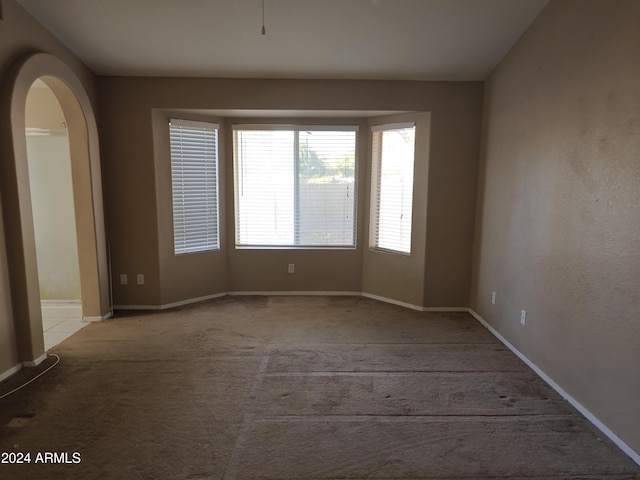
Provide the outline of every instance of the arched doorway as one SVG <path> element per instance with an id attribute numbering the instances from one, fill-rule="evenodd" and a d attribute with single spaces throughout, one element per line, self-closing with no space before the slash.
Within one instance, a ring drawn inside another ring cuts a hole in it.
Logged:
<path id="1" fill-rule="evenodd" d="M 46 358 L 44 344 L 34 226 L 34 220 L 25 131 L 25 109 L 28 92 L 35 81 L 40 80 L 53 92 L 61 107 L 67 123 L 72 175 L 73 198 L 77 236 L 79 272 L 82 295 L 82 313 L 85 320 L 97 320 L 110 317 L 109 281 L 97 129 L 92 104 L 81 82 L 72 70 L 57 58 L 47 54 L 34 54 L 16 63 L 7 75 L 4 87 L 10 89 L 10 105 L 2 105 L 2 121 L 10 122 L 11 128 L 10 148 L 4 151 L 9 154 L 2 159 L 2 188 L 5 230 L 7 239 L 8 263 L 18 351 L 22 362 L 28 366 L 36 365 Z"/>
<path id="2" fill-rule="evenodd" d="M 72 170 L 67 123 L 61 106 L 54 93 L 42 78 L 35 81 L 27 95 L 25 119 L 29 178 L 36 247 L 37 266 L 42 310 L 45 350 L 58 344 L 86 325 L 82 320 L 81 288 Z"/>

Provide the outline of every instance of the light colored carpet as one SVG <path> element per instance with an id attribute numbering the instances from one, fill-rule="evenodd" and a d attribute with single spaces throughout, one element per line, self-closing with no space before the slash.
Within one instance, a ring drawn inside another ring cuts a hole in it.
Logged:
<path id="1" fill-rule="evenodd" d="M 0 479 L 167 479 L 274 480 L 492 478 L 632 479 L 639 473 L 637 466 L 575 411 L 467 313 L 421 313 L 358 297 L 230 297 L 162 313 L 119 315 L 114 319 L 90 325 L 52 350 L 61 356 L 61 363 L 33 384 L 0 402 L 0 451 L 30 452 L 33 460 L 37 452 L 80 453 L 80 464 L 0 465 Z"/>

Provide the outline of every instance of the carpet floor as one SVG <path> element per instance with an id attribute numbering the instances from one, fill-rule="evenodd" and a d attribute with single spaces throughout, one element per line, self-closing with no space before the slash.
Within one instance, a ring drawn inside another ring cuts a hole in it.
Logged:
<path id="1" fill-rule="evenodd" d="M 8 461 L 30 453 L 30 463 L 14 464 L 0 463 L 0 479 L 73 479 L 308 480 L 500 478 L 521 479 L 639 479 L 640 468 L 625 455 L 467 313 L 421 313 L 359 297 L 272 297 L 228 297 L 169 311 L 150 314 L 122 313 L 111 319 L 88 326 L 50 351 L 61 357 L 58 365 L 23 389 L 0 401 L 0 450 Z M 0 384 L 0 395 L 35 370 L 30 368 Z M 44 370 L 56 360 L 52 356 L 37 369 Z"/>

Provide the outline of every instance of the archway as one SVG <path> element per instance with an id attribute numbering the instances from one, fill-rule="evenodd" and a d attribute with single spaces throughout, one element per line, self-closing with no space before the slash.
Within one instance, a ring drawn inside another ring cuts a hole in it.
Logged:
<path id="1" fill-rule="evenodd" d="M 37 264 L 42 310 L 45 350 L 58 344 L 86 325 L 82 320 L 81 300 L 82 296 L 79 268 L 79 261 L 71 162 L 67 124 L 61 106 L 52 90 L 48 87 L 43 79 L 39 79 L 32 85 L 27 96 L 25 119 L 30 189 L 34 222 Z"/>
<path id="2" fill-rule="evenodd" d="M 5 145 L 2 169 L 2 188 L 5 230 L 7 240 L 8 262 L 18 350 L 22 362 L 28 366 L 37 365 L 45 358 L 34 228 L 25 131 L 25 109 L 28 92 L 35 81 L 41 79 L 53 92 L 63 110 L 68 129 L 76 223 L 83 316 L 85 320 L 97 320 L 110 317 L 109 281 L 97 128 L 91 102 L 81 82 L 73 71 L 61 61 L 49 54 L 35 54 L 17 62 L 7 74 L 4 87 L 10 89 L 8 105 L 2 105 L 2 121 L 11 124 L 10 137 L 1 139 Z"/>

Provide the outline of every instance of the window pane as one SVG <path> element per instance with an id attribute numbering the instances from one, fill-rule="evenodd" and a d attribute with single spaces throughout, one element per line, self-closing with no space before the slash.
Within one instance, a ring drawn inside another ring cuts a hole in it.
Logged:
<path id="1" fill-rule="evenodd" d="M 235 131 L 234 142 L 236 169 L 236 243 L 240 245 L 259 245 L 270 246 L 292 244 L 294 240 L 294 132 L 273 130 L 266 131 L 248 130 L 246 131 Z"/>
<path id="2" fill-rule="evenodd" d="M 217 150 L 217 126 L 213 124 L 172 120 L 170 124 L 170 142 L 173 210 L 174 242 L 174 253 L 179 254 L 210 250 L 219 248 L 218 225 Z"/>
<path id="3" fill-rule="evenodd" d="M 298 245 L 343 245 L 351 246 L 355 244 L 354 212 L 355 206 L 355 131 L 300 131 L 299 136 L 299 200 Z"/>
<path id="4" fill-rule="evenodd" d="M 270 130 L 251 129 L 234 131 L 234 142 L 236 202 L 236 245 L 243 246 L 355 246 L 355 166 L 356 134 L 355 130 L 334 130 L 322 128 L 317 130 L 278 129 Z"/>
<path id="5" fill-rule="evenodd" d="M 374 202 L 375 206 L 374 231 L 375 237 L 373 243 L 374 247 L 404 253 L 410 253 L 411 247 L 412 210 L 415 127 L 385 130 L 374 132 L 373 137 L 374 142 L 373 153 L 376 166 L 374 173 Z"/>

